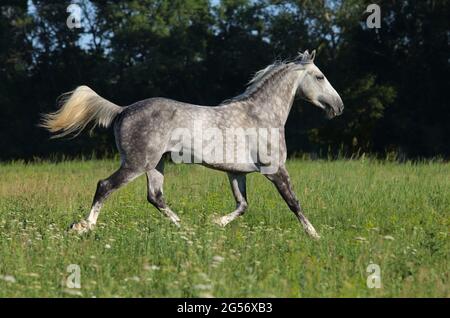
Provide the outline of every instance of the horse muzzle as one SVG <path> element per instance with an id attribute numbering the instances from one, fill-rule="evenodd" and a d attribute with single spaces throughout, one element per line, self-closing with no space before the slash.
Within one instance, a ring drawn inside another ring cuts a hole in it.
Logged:
<path id="1" fill-rule="evenodd" d="M 318 100 L 320 107 L 324 109 L 326 113 L 328 118 L 331 119 L 342 114 L 344 109 L 344 105 L 340 97 L 336 97 L 331 99 L 319 98 Z"/>

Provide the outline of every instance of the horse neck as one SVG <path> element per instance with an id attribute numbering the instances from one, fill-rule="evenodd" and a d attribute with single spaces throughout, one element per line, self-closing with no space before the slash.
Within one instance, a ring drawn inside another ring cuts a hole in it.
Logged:
<path id="1" fill-rule="evenodd" d="M 289 71 L 278 80 L 263 88 L 253 99 L 254 102 L 257 107 L 261 107 L 263 112 L 270 114 L 268 119 L 272 125 L 275 122 L 282 126 L 284 126 L 286 122 L 294 100 L 297 89 L 299 84 L 300 76 L 298 71 Z"/>

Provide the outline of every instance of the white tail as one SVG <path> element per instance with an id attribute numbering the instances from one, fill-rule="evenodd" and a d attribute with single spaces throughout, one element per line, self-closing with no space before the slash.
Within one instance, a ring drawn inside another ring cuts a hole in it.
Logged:
<path id="1" fill-rule="evenodd" d="M 62 107 L 57 111 L 43 116 L 40 126 L 47 129 L 52 133 L 58 133 L 51 138 L 56 138 L 63 137 L 69 134 L 76 133 L 77 136 L 90 122 L 94 122 L 94 127 L 98 125 L 106 128 L 110 126 L 116 116 L 121 112 L 123 108 L 103 98 L 97 94 L 87 86 L 79 86 L 74 91 L 64 94 L 62 101 Z"/>

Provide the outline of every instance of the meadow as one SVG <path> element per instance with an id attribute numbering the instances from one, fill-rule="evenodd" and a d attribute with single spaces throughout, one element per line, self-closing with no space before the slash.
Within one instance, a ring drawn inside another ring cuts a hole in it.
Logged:
<path id="1" fill-rule="evenodd" d="M 17 162 L 0 164 L 0 297 L 450 297 L 450 247 L 449 240 L 450 218 L 450 164 L 441 162 L 399 163 L 360 159 L 329 161 L 291 160 L 288 165 L 294 187 L 307 216 L 322 237 L 318 242 L 308 238 L 296 219 L 270 182 L 260 175 L 251 174 L 247 183 L 249 203 L 248 213 L 225 228 L 220 228 L 212 222 L 214 217 L 231 212 L 235 205 L 225 174 L 197 166 L 169 164 L 166 168 L 165 194 L 169 204 L 182 220 L 181 228 L 175 227 L 147 202 L 145 177 L 141 177 L 112 195 L 103 208 L 96 231 L 80 237 L 67 232 L 68 225 L 83 218 L 89 210 L 97 181 L 110 175 L 118 165 L 118 161 L 106 160 L 23 163 Z M 67 288 L 68 267 L 71 263 L 79 266 L 81 289 Z M 367 269 L 371 263 L 380 267 L 381 288 L 368 288 L 367 279 L 370 274 Z"/>

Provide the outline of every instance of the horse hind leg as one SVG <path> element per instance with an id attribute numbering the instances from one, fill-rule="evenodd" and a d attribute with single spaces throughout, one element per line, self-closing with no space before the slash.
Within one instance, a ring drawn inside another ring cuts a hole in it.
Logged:
<path id="1" fill-rule="evenodd" d="M 235 211 L 234 211 L 229 214 L 219 218 L 214 222 L 223 227 L 225 226 L 238 217 L 244 214 L 248 206 L 246 194 L 246 178 L 245 174 L 238 174 L 228 173 L 228 177 L 233 194 L 236 201 L 236 207 Z"/>
<path id="2" fill-rule="evenodd" d="M 80 234 L 86 233 L 87 232 L 95 227 L 101 209 L 104 202 L 112 193 L 133 180 L 143 173 L 131 168 L 120 167 L 116 172 L 106 179 L 102 180 L 98 182 L 92 205 L 91 210 L 87 218 L 77 223 L 71 224 L 70 229 Z"/>
<path id="3" fill-rule="evenodd" d="M 147 197 L 148 201 L 167 217 L 177 226 L 179 227 L 180 218 L 169 208 L 165 202 L 163 194 L 164 172 L 164 163 L 162 159 L 161 159 L 157 166 L 153 169 L 147 172 L 147 178 L 148 192 Z"/>

